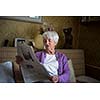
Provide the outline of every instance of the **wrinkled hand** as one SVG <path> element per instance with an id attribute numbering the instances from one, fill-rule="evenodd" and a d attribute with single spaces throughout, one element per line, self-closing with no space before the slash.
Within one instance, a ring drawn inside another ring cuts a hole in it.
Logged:
<path id="1" fill-rule="evenodd" d="M 23 61 L 22 57 L 18 56 L 16 56 L 16 63 L 19 64 Z"/>
<path id="2" fill-rule="evenodd" d="M 51 76 L 50 79 L 50 81 L 54 82 L 52 83 L 57 83 L 58 81 L 58 76 L 54 75 L 56 76 Z"/>

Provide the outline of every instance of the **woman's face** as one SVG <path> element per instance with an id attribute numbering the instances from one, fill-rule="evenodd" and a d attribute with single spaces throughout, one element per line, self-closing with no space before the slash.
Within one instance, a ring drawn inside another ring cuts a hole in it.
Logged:
<path id="1" fill-rule="evenodd" d="M 49 51 L 47 50 L 51 51 L 55 49 L 56 44 L 54 40 L 46 37 L 46 38 L 43 39 L 44 45 L 46 50 Z"/>

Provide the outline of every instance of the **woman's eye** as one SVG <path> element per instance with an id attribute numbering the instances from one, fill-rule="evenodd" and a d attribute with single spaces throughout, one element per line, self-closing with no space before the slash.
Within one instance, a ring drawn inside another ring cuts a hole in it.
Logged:
<path id="1" fill-rule="evenodd" d="M 46 40 L 42 40 L 45 42 L 46 42 Z"/>
<path id="2" fill-rule="evenodd" d="M 53 40 L 49 39 L 49 43 L 50 42 Z"/>

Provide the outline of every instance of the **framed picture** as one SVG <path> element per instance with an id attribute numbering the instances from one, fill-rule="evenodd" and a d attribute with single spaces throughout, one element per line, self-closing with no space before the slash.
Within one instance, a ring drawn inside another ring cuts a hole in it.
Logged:
<path id="1" fill-rule="evenodd" d="M 22 43 L 26 41 L 24 38 L 15 38 L 15 45 L 13 46 L 17 47 L 17 43 L 19 42 Z"/>
<path id="2" fill-rule="evenodd" d="M 0 16 L 0 19 L 15 20 L 20 21 L 30 22 L 41 23 L 42 23 L 42 16 Z"/>

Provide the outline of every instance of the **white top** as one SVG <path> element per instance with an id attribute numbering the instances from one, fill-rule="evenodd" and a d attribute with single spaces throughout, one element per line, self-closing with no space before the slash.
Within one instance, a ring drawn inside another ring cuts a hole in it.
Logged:
<path id="1" fill-rule="evenodd" d="M 50 55 L 46 53 L 46 57 L 44 61 L 44 64 L 43 64 L 47 71 L 48 71 L 49 75 L 54 76 L 54 75 L 58 75 L 58 71 L 57 73 L 58 67 L 58 61 L 56 59 L 55 55 Z"/>

